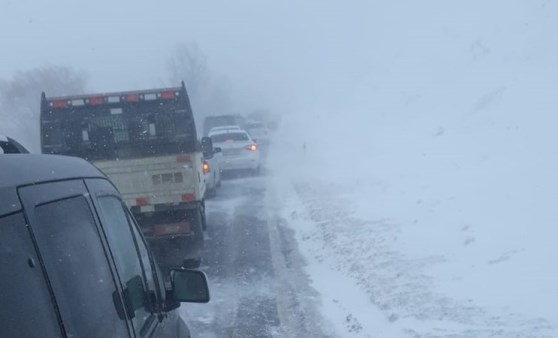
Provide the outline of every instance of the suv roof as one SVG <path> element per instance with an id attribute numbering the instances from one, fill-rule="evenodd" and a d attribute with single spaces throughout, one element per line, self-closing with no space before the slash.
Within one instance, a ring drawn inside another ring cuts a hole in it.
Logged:
<path id="1" fill-rule="evenodd" d="M 0 166 L 1 170 L 0 181 L 0 195 L 2 196 L 0 206 L 0 216 L 21 210 L 21 206 L 17 192 L 17 188 L 21 186 L 35 184 L 50 181 L 56 181 L 79 178 L 106 178 L 98 169 L 88 162 L 82 159 L 73 157 L 53 155 L 31 154 L 6 154 L 0 156 Z"/>
<path id="2" fill-rule="evenodd" d="M 80 158 L 66 156 L 35 154 L 5 154 L 0 156 L 0 168 L 2 168 L 2 175 L 0 175 L 0 189 L 38 183 L 42 182 L 76 178 L 89 177 L 105 178 L 104 174 L 88 162 Z"/>

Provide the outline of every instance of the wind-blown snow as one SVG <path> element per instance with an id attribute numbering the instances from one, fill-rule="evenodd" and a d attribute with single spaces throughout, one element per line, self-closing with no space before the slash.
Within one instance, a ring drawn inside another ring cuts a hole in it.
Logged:
<path id="1" fill-rule="evenodd" d="M 526 337 L 557 336 L 558 274 L 552 263 L 558 252 L 556 243 L 558 218 L 557 144 L 558 70 L 558 6 L 554 1 L 509 1 L 453 3 L 430 1 L 407 6 L 405 32 L 388 23 L 383 32 L 396 31 L 397 42 L 387 33 L 385 41 L 376 41 L 378 53 L 374 70 L 363 68 L 363 80 L 349 93 L 327 93 L 342 103 L 291 113 L 276 136 L 270 159 L 276 177 L 275 192 L 284 198 L 284 216 L 295 229 L 309 263 L 308 270 L 323 298 L 325 312 L 340 324 L 340 335 L 385 337 L 373 314 L 351 310 L 350 292 L 331 293 L 323 280 L 330 278 L 324 271 L 352 279 L 350 287 L 344 278 L 339 288 L 353 287 L 366 295 L 371 311 L 381 311 L 390 326 L 421 337 L 441 336 L 474 337 Z M 355 331 L 350 324 L 357 321 L 362 328 Z M 331 312 L 332 302 L 342 304 Z M 345 315 L 339 319 L 339 307 Z"/>

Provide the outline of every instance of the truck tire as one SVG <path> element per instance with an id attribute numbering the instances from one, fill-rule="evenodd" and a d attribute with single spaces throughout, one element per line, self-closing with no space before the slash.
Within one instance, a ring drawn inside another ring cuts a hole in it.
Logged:
<path id="1" fill-rule="evenodd" d="M 206 198 L 212 198 L 216 197 L 217 193 L 217 189 L 218 188 L 214 187 L 210 189 L 207 189 L 206 191 L 206 195 L 205 193 Z"/>
<path id="2" fill-rule="evenodd" d="M 192 237 L 194 252 L 199 252 L 203 249 L 204 243 L 204 213 L 204 204 L 202 203 L 199 207 L 193 210 L 192 211 L 191 224 L 191 228 L 193 232 L 193 237 Z"/>
<path id="3" fill-rule="evenodd" d="M 203 231 L 206 231 L 207 229 L 206 211 L 205 208 L 205 201 L 203 201 L 200 207 L 201 217 L 201 222 Z"/>

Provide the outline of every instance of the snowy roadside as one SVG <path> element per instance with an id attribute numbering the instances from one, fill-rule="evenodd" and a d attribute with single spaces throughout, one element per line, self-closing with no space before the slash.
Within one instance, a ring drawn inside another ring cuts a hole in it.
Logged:
<path id="1" fill-rule="evenodd" d="M 459 290 L 452 295 L 442 280 L 432 273 L 438 266 L 453 265 L 452 257 L 438 256 L 412 256 L 399 249 L 397 242 L 402 230 L 395 219 L 367 219 L 357 216 L 351 202 L 351 193 L 336 185 L 315 180 L 283 181 L 277 179 L 271 191 L 279 196 L 283 216 L 295 231 L 301 252 L 307 261 L 306 271 L 310 276 L 311 284 L 321 295 L 323 315 L 335 326 L 339 336 L 356 337 L 399 337 L 403 336 L 426 337 L 552 337 L 558 334 L 555 324 L 543 318 L 518 313 L 509 308 L 498 311 L 481 306 L 477 300 L 460 297 Z M 502 288 L 506 288 L 506 280 L 500 280 Z M 459 271 L 454 271 L 455 276 L 459 275 Z M 531 290 L 535 296 L 536 290 Z"/>
<path id="2" fill-rule="evenodd" d="M 293 229 L 314 288 L 322 295 L 322 310 L 341 336 L 398 337 L 557 337 L 558 272 L 554 269 L 558 215 L 558 195 L 556 139 L 556 58 L 555 37 L 547 34 L 557 28 L 556 7 L 545 8 L 536 3 L 515 2 L 504 15 L 501 4 L 467 3 L 466 8 L 481 16 L 474 29 L 462 20 L 464 8 L 448 11 L 447 23 L 423 21 L 421 14 L 411 16 L 417 20 L 417 38 L 404 38 L 397 58 L 387 56 L 377 64 L 386 65 L 386 72 L 376 71 L 365 83 L 356 84 L 348 91 L 319 97 L 321 103 L 285 114 L 270 151 L 273 174 L 270 191 L 277 195 L 284 221 Z M 514 34 L 521 34 L 527 44 L 518 44 Z M 447 26 L 460 34 L 448 34 Z M 479 55 L 479 48 L 490 48 Z"/>

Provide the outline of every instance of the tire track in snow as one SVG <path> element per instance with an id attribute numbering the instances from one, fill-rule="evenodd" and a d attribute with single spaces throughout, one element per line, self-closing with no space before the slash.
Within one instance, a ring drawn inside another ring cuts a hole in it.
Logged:
<path id="1" fill-rule="evenodd" d="M 418 258 L 407 257 L 401 253 L 393 250 L 391 244 L 397 239 L 398 225 L 393 221 L 386 219 L 367 221 L 355 218 L 344 206 L 349 206 L 351 202 L 332 198 L 335 187 L 314 181 L 311 183 L 298 183 L 294 185 L 294 194 L 298 200 L 294 204 L 302 204 L 287 216 L 289 222 L 298 232 L 298 238 L 302 241 L 308 242 L 313 249 L 312 258 L 353 279 L 356 285 L 368 295 L 370 306 L 380 308 L 389 322 L 404 329 L 410 337 L 549 337 L 553 326 L 544 319 L 527 319 L 519 314 L 509 313 L 495 315 L 474 304 L 453 299 L 435 291 L 436 280 L 424 272 L 427 267 L 444 262 L 444 257 L 433 256 Z M 351 314 L 351 320 L 363 321 L 367 318 L 359 318 Z M 305 227 L 300 226 L 306 222 L 313 225 Z"/>

